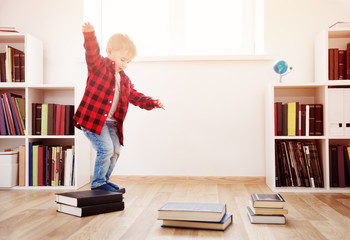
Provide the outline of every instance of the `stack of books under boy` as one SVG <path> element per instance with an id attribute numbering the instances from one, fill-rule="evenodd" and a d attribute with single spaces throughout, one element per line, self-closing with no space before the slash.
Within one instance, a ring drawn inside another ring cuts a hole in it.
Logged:
<path id="1" fill-rule="evenodd" d="M 252 194 L 249 206 L 247 206 L 248 210 L 248 217 L 251 223 L 270 224 L 285 224 L 286 222 L 285 215 L 288 214 L 288 210 L 284 208 L 285 206 L 285 201 L 281 195 L 277 193 L 275 194 L 267 194 L 255 193 Z"/>
<path id="2" fill-rule="evenodd" d="M 158 210 L 158 219 L 163 221 L 162 227 L 186 228 L 191 229 L 217 230 L 222 231 L 226 230 L 232 223 L 232 214 L 228 214 L 226 208 L 226 203 L 209 203 L 187 202 L 168 202 Z"/>
<path id="3" fill-rule="evenodd" d="M 111 212 L 124 210 L 123 193 L 126 193 L 124 188 L 118 190 L 121 192 L 114 192 L 102 190 L 91 190 L 71 192 L 60 193 L 56 193 L 56 201 L 58 209 L 56 210 L 59 212 L 81 217 Z"/>

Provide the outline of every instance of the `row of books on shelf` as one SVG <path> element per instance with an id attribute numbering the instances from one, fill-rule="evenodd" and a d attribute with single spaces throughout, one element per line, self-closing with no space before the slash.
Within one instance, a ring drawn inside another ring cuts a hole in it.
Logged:
<path id="1" fill-rule="evenodd" d="M 28 176 L 28 186 L 75 186 L 75 178 L 74 174 L 75 162 L 74 146 L 62 146 L 58 145 L 54 146 L 45 145 L 40 142 L 29 142 Z M 19 179 L 24 179 L 24 176 L 19 176 Z M 21 187 L 21 180 L 20 185 Z"/>
<path id="2" fill-rule="evenodd" d="M 73 121 L 74 109 L 74 105 L 68 105 L 48 103 L 32 103 L 32 135 L 74 135 L 74 125 Z"/>
<path id="3" fill-rule="evenodd" d="M 20 95 L 8 92 L 7 92 L 1 94 L 0 99 L 0 135 L 25 135 L 25 99 Z"/>
<path id="4" fill-rule="evenodd" d="M 251 199 L 247 207 L 247 211 L 248 217 L 251 223 L 256 224 L 285 224 L 286 220 L 285 215 L 289 214 L 288 213 L 288 209 L 285 208 L 285 201 L 283 197 L 278 193 L 251 193 Z"/>
<path id="5" fill-rule="evenodd" d="M 341 80 L 350 79 L 350 43 L 347 44 L 347 49 L 331 48 L 328 49 L 328 64 L 329 80 Z"/>
<path id="6" fill-rule="evenodd" d="M 274 102 L 274 120 L 275 126 L 274 130 L 275 136 L 323 136 L 323 104 L 301 104 L 298 102 L 290 102 L 286 103 L 278 102 Z"/>
<path id="7" fill-rule="evenodd" d="M 56 193 L 56 197 L 57 209 L 58 212 L 80 217 L 82 217 L 112 212 L 120 211 L 124 210 L 125 205 L 123 199 L 123 193 L 125 193 L 125 190 L 120 192 L 115 192 L 96 189 L 97 190 L 90 190 L 60 193 Z"/>
<path id="8" fill-rule="evenodd" d="M 322 161 L 319 155 L 318 149 L 317 145 L 315 141 L 286 141 L 282 140 L 275 142 L 275 147 L 276 185 L 278 187 L 304 187 L 323 188 L 324 186 Z"/>
<path id="9" fill-rule="evenodd" d="M 7 45 L 6 44 L 5 51 L 5 52 L 0 53 L 0 82 L 25 82 L 25 53 L 22 51 L 14 47 Z"/>
<path id="10" fill-rule="evenodd" d="M 350 153 L 350 148 L 349 146 L 337 145 L 331 145 L 329 148 L 329 159 L 330 183 L 330 187 L 346 187 L 346 186 L 350 187 L 350 161 L 349 157 Z"/>

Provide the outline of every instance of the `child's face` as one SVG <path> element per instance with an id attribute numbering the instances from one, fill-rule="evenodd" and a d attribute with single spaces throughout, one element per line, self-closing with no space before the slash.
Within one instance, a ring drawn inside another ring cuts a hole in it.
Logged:
<path id="1" fill-rule="evenodd" d="M 126 69 L 128 65 L 132 60 L 132 55 L 131 57 L 127 50 L 116 50 L 110 49 L 106 52 L 108 53 L 108 58 L 115 62 L 115 68 L 116 72 L 119 72 Z"/>

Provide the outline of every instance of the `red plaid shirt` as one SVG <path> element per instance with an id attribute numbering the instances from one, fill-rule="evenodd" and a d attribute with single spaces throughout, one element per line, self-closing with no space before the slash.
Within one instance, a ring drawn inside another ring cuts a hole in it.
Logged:
<path id="1" fill-rule="evenodd" d="M 83 127 L 87 130 L 95 133 L 99 135 L 101 132 L 111 108 L 114 96 L 115 86 L 115 62 L 107 58 L 100 55 L 100 49 L 94 32 L 84 32 L 84 36 L 85 40 L 84 45 L 86 52 L 86 60 L 88 68 L 88 75 L 86 87 L 84 95 L 73 118 L 76 127 L 80 129 Z M 116 119 L 117 135 L 122 146 L 123 144 L 123 124 L 128 108 L 129 102 L 144 109 L 149 110 L 155 108 L 155 99 L 154 99 L 136 91 L 128 76 L 122 71 L 120 73 L 120 96 L 114 116 Z"/>

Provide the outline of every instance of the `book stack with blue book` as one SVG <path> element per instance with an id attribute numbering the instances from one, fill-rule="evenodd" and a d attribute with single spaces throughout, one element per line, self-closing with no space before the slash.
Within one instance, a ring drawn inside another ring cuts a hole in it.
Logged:
<path id="1" fill-rule="evenodd" d="M 226 230 L 232 223 L 232 214 L 228 214 L 226 208 L 226 203 L 209 203 L 187 202 L 169 202 L 164 205 L 158 210 L 158 219 L 163 221 L 162 227 L 186 228 L 191 229 L 217 230 L 222 231 Z"/>
<path id="2" fill-rule="evenodd" d="M 285 224 L 286 222 L 285 215 L 288 214 L 288 210 L 285 207 L 285 201 L 281 195 L 277 193 L 267 194 L 259 193 L 255 193 L 251 195 L 251 199 L 249 202 L 249 206 L 247 206 L 248 212 L 248 217 L 251 223 L 256 224 Z"/>
<path id="3" fill-rule="evenodd" d="M 124 210 L 123 192 L 124 194 L 126 189 L 122 188 L 119 192 L 115 192 L 103 190 L 91 190 L 71 192 L 60 193 L 56 193 L 57 211 L 63 213 L 72 215 L 82 217 L 112 212 Z"/>

